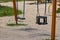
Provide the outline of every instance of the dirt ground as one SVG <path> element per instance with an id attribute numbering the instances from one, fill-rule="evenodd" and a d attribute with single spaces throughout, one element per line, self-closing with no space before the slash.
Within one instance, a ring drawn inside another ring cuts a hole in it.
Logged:
<path id="1" fill-rule="evenodd" d="M 31 5 L 28 3 L 32 3 L 30 2 L 32 1 L 26 1 L 26 4 L 25 17 L 27 19 L 22 22 L 18 22 L 21 23 L 29 24 L 26 26 L 15 26 L 13 27 L 7 26 L 7 23 L 11 23 L 16 22 L 14 20 L 14 16 L 8 17 L 9 16 L 5 17 L 0 17 L 0 40 L 41 40 L 50 39 L 51 35 L 51 28 L 52 14 L 52 7 L 50 8 L 50 12 L 48 14 L 48 6 L 47 9 L 47 18 L 48 24 L 46 25 L 40 25 L 36 24 L 36 13 L 37 15 L 36 8 L 36 4 Z M 60 24 L 59 26 L 60 18 L 60 14 L 55 14 L 57 15 L 56 18 L 56 39 L 60 40 L 58 39 L 60 39 Z M 40 15 L 44 15 L 44 4 L 39 4 L 39 9 Z M 4 3 L 0 3 L 0 5 L 9 6 L 9 7 L 13 7 L 13 6 L 12 2 L 8 2 Z M 23 2 L 18 2 L 18 4 L 19 6 L 18 5 L 19 10 L 22 10 Z M 35 1 L 32 2 L 33 4 L 34 2 Z M 47 6 L 49 5 L 48 3 Z M 18 15 L 21 16 L 23 15 Z M 18 20 L 21 21 L 23 20 Z M 51 3 L 51 5 L 52 5 L 52 4 Z"/>

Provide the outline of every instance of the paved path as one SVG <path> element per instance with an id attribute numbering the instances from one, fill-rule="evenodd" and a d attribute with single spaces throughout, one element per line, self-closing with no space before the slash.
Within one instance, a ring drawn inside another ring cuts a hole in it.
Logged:
<path id="1" fill-rule="evenodd" d="M 27 3 L 31 3 L 30 2 L 26 2 L 26 11 L 25 13 L 27 13 L 25 15 L 26 19 L 23 23 L 29 24 L 26 26 L 20 26 L 10 27 L 5 25 L 9 22 L 14 22 L 14 16 L 12 17 L 0 17 L 0 33 L 1 31 L 0 36 L 0 40 L 41 40 L 45 39 L 50 38 L 50 37 L 51 33 L 50 35 L 51 31 L 51 18 L 52 20 L 51 15 L 51 11 L 49 14 L 47 11 L 48 23 L 47 25 L 40 25 L 36 24 L 36 12 L 37 14 L 36 9 L 36 5 L 34 4 L 35 5 L 31 5 L 27 4 Z M 58 13 L 59 17 L 58 15 L 57 19 L 56 32 L 56 39 L 60 40 L 58 39 L 60 39 L 60 24 L 59 26 L 60 19 L 59 15 L 60 16 Z M 43 15 L 44 11 L 44 6 L 43 8 L 44 4 L 40 4 L 39 6 L 40 6 L 39 10 L 40 8 L 40 14 Z M 2 5 L 6 6 L 13 7 L 12 2 L 7 2 L 9 3 L 0 3 Z M 22 11 L 22 2 L 19 2 L 19 7 L 18 5 L 20 11 L 20 8 Z M 48 9 L 47 8 L 47 10 L 48 10 Z M 49 15 L 50 15 L 50 16 L 49 17 Z"/>

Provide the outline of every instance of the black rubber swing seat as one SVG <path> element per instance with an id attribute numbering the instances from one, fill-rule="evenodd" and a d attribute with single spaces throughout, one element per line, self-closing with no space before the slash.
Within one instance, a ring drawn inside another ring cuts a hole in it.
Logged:
<path id="1" fill-rule="evenodd" d="M 17 17 L 17 19 L 25 20 L 25 18 L 23 17 Z"/>
<path id="2" fill-rule="evenodd" d="M 47 24 L 47 17 L 45 16 L 37 16 L 36 19 L 36 23 L 40 25 L 44 25 Z M 41 19 L 43 19 L 43 22 L 41 22 Z"/>

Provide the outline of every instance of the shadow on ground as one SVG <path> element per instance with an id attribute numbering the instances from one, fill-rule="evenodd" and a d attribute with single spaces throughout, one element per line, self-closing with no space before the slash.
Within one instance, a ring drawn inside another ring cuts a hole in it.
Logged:
<path id="1" fill-rule="evenodd" d="M 27 36 L 31 37 L 42 36 L 50 36 L 50 35 L 46 30 L 42 30 L 35 28 L 23 28 L 19 29 L 14 29 L 20 31 L 29 32 L 29 35 Z"/>

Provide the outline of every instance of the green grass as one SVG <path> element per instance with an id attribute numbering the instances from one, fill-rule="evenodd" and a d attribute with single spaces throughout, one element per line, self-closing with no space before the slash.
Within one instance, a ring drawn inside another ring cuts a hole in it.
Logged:
<path id="1" fill-rule="evenodd" d="M 0 0 L 0 2 L 7 2 L 12 1 L 14 0 Z M 19 0 L 17 1 L 21 1 L 23 0 Z"/>
<path id="2" fill-rule="evenodd" d="M 27 24 L 18 24 L 11 23 L 7 24 L 7 26 L 27 26 Z"/>
<path id="3" fill-rule="evenodd" d="M 9 1 L 13 1 L 13 0 L 0 0 L 0 2 L 9 2 Z M 22 1 L 22 0 L 18 0 L 18 1 Z M 26 1 L 30 1 L 30 0 L 26 0 Z M 32 0 L 31 1 L 32 1 Z"/>
<path id="4" fill-rule="evenodd" d="M 14 15 L 14 11 L 13 8 L 5 6 L 1 6 L 0 4 L 0 17 L 5 16 L 13 16 Z M 18 10 L 17 14 L 18 12 L 18 15 L 23 13 L 22 12 L 21 10 Z"/>
<path id="5" fill-rule="evenodd" d="M 55 12 L 60 13 L 60 8 Z"/>

